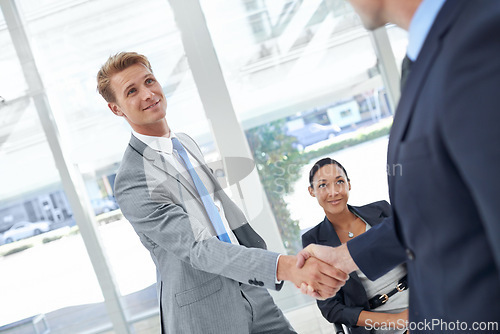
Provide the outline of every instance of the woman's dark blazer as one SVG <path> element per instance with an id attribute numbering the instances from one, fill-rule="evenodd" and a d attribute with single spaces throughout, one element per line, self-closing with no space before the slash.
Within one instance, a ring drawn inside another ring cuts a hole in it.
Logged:
<path id="1" fill-rule="evenodd" d="M 357 274 L 353 272 L 345 284 L 334 297 L 322 301 L 318 300 L 317 303 L 324 317 L 330 322 L 344 324 L 351 328 L 351 333 L 371 333 L 363 327 L 355 327 L 361 310 L 369 310 L 368 299 L 364 288 Z M 332 225 L 325 216 L 325 220 L 305 233 L 302 237 L 302 242 L 304 247 L 312 243 L 322 245 L 331 246 L 335 247 L 341 245 L 341 243 Z M 391 208 L 389 203 L 385 201 L 379 201 L 364 206 L 358 207 L 348 205 L 349 210 L 365 220 L 369 224 L 373 226 L 378 224 L 391 215 Z"/>

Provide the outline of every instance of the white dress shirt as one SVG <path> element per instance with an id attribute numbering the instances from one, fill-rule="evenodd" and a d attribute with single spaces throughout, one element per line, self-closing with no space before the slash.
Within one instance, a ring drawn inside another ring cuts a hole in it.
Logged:
<path id="1" fill-rule="evenodd" d="M 186 176 L 185 178 L 190 182 L 194 189 L 196 189 L 195 185 L 179 155 L 173 150 L 172 137 L 176 137 L 172 131 L 169 137 L 159 137 L 140 134 L 132 130 L 133 135 L 149 147 L 157 152 L 181 174 Z M 221 201 L 214 196 L 216 195 L 212 192 L 211 196 L 218 210 L 225 228 L 227 232 L 232 244 L 240 244 L 232 231 L 225 216 L 223 207 Z M 191 163 L 196 170 L 200 165 L 197 160 L 186 150 Z M 212 188 L 205 185 L 208 189 Z"/>
<path id="2" fill-rule="evenodd" d="M 446 0 L 423 0 L 419 6 L 413 17 L 408 30 L 409 34 L 407 52 L 408 58 L 413 61 L 417 59 L 426 38 L 438 14 Z"/>

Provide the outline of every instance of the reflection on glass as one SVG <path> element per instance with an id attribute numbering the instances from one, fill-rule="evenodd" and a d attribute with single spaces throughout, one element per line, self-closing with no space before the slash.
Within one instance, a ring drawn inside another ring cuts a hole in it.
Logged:
<path id="1" fill-rule="evenodd" d="M 205 15 L 239 120 L 246 132 L 258 169 L 286 248 L 289 252 L 294 253 L 300 249 L 300 232 L 305 228 L 304 223 L 291 214 L 292 206 L 304 206 L 303 202 L 288 203 L 296 191 L 295 184 L 309 161 L 339 148 L 334 145 L 350 136 L 355 136 L 357 129 L 372 125 L 393 115 L 388 105 L 375 54 L 368 34 L 361 24 L 359 19 L 346 1 L 336 0 L 295 1 L 257 0 L 234 1 L 224 0 L 201 0 Z M 382 128 L 381 134 L 387 134 L 389 124 Z"/>
<path id="2" fill-rule="evenodd" d="M 177 130 L 193 126 L 192 136 L 209 133 L 203 117 L 187 120 L 185 113 L 174 110 L 191 110 L 193 114 L 202 112 L 168 4 L 164 1 L 147 1 L 136 7 L 136 2 L 36 1 L 23 0 L 18 2 L 48 99 L 61 133 L 61 144 L 68 154 L 69 160 L 84 177 L 90 207 L 101 225 L 100 232 L 121 293 L 130 320 L 147 309 L 157 311 L 155 294 L 149 293 L 156 278 L 152 261 L 128 223 L 122 219 L 113 195 L 114 175 L 130 135 L 130 129 L 123 121 L 113 116 L 95 90 L 95 75 L 100 65 L 110 54 L 124 50 L 144 52 L 154 63 L 168 93 L 172 127 Z M 0 183 L 0 232 L 19 222 L 37 222 L 25 228 L 15 227 L 0 247 L 2 266 L 10 275 L 1 275 L 0 284 L 10 289 L 0 302 L 0 326 L 43 313 L 53 332 L 72 333 L 90 330 L 110 324 L 99 286 L 74 220 L 41 126 L 4 20 L 0 18 L 0 41 L 2 45 L 0 68 L 2 75 L 0 82 Z M 148 289 L 144 295 L 128 295 L 143 289 Z M 143 22 L 157 21 L 153 30 Z M 205 136 L 204 144 L 211 145 L 211 136 Z M 47 233 L 42 224 L 50 226 Z"/>
<path id="3" fill-rule="evenodd" d="M 290 1 L 286 0 L 202 0 L 201 2 L 237 115 L 245 131 L 287 250 L 295 253 L 300 244 L 300 231 L 319 222 L 310 209 L 306 190 L 308 165 L 323 155 L 339 155 L 357 184 L 351 198 L 359 203 L 377 200 L 386 192 L 383 160 L 386 137 L 369 142 L 360 149 L 336 152 L 348 143 L 379 137 L 388 132 L 393 111 L 389 109 L 376 58 L 367 33 L 345 0 Z M 141 2 L 112 0 L 100 1 L 18 0 L 19 8 L 25 19 L 27 31 L 48 99 L 61 132 L 62 144 L 71 162 L 84 177 L 90 208 L 96 216 L 101 236 L 129 317 L 134 318 L 140 313 L 157 312 L 154 268 L 149 256 L 129 224 L 122 217 L 113 196 L 114 176 L 130 136 L 129 126 L 111 113 L 95 90 L 95 72 L 109 55 L 122 51 L 136 51 L 148 55 L 168 97 L 167 119 L 173 130 L 187 132 L 195 138 L 210 161 L 219 160 L 184 52 L 168 1 L 146 0 Z M 0 237 L 1 275 L 0 326 L 43 313 L 53 333 L 76 333 L 109 324 L 103 298 L 63 189 L 3 17 L 0 13 L 0 154 L 0 232 L 6 231 L 19 222 L 46 222 L 50 230 L 31 226 L 7 243 Z M 407 35 L 390 26 L 388 30 L 397 60 L 403 58 Z M 369 199 L 355 194 L 369 194 Z"/>
<path id="4" fill-rule="evenodd" d="M 0 302 L 0 326 L 20 327 L 44 326 L 53 330 L 59 326 L 70 332 L 74 329 L 89 328 L 90 324 L 77 315 L 73 306 L 103 302 L 103 297 L 82 240 L 75 225 L 70 207 L 61 185 L 58 173 L 32 101 L 29 97 L 25 96 L 12 100 L 5 100 L 0 106 L 0 114 L 2 118 L 0 149 L 0 234 L 0 253 L 2 265 L 2 274 L 0 280 L 2 295 Z M 109 322 L 107 314 L 99 311 L 97 319 L 105 323 Z"/>
<path id="5" fill-rule="evenodd" d="M 16 58 L 16 54 L 6 26 L 6 22 L 1 11 L 0 12 L 0 44 L 1 48 L 0 57 L 0 71 L 1 75 L 0 86 L 0 106 L 4 104 L 8 101 L 13 104 L 26 93 L 27 87 L 22 74 L 21 67 Z M 7 124 L 6 115 L 0 115 L 0 129 Z M 14 117 L 14 115 L 10 115 L 9 117 Z"/>

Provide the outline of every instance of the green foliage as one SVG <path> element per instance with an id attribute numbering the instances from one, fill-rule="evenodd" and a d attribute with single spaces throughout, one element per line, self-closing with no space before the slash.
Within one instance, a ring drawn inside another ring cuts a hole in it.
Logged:
<path id="1" fill-rule="evenodd" d="M 31 243 L 30 245 L 25 245 L 18 247 L 12 249 L 8 251 L 3 255 L 6 256 L 17 253 L 23 251 L 32 247 Z"/>
<path id="2" fill-rule="evenodd" d="M 309 161 L 317 159 L 319 157 L 330 154 L 334 152 L 354 146 L 364 142 L 372 140 L 389 134 L 391 127 L 392 123 L 383 127 L 354 136 L 327 146 L 322 147 L 316 150 L 304 153 L 304 157 Z"/>
<path id="3" fill-rule="evenodd" d="M 71 227 L 69 233 L 67 234 L 68 236 L 75 235 L 79 235 L 80 233 L 79 228 L 80 227 L 76 225 Z"/>
<path id="4" fill-rule="evenodd" d="M 286 135 L 284 131 L 285 120 L 278 120 L 253 129 L 246 132 L 248 142 L 252 150 L 258 173 L 274 215 L 287 253 L 294 254 L 302 249 L 301 243 L 299 222 L 291 218 L 284 196 L 293 192 L 294 185 L 300 176 L 301 168 L 311 161 L 315 161 L 320 157 L 368 141 L 387 135 L 390 131 L 391 124 L 361 132 L 355 135 L 327 146 L 322 147 L 317 150 L 301 153 L 291 145 L 295 139 Z"/>
<path id="5" fill-rule="evenodd" d="M 284 197 L 293 191 L 293 186 L 300 176 L 300 170 L 309 160 L 291 145 L 295 139 L 286 135 L 284 130 L 285 120 L 278 120 L 250 130 L 246 132 L 247 138 L 252 151 L 261 182 L 265 191 L 280 232 L 285 248 L 288 253 L 294 254 L 302 249 L 300 237 L 300 231 L 299 222 L 291 218 Z"/>
<path id="6" fill-rule="evenodd" d="M 47 243 L 51 242 L 55 240 L 61 239 L 64 236 L 60 235 L 56 235 L 56 236 L 47 237 L 43 238 L 42 243 Z"/>

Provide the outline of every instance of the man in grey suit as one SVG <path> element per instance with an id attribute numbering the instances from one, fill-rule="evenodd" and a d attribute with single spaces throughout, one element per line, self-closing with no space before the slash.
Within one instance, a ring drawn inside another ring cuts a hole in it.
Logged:
<path id="1" fill-rule="evenodd" d="M 308 260 L 302 269 L 295 266 L 296 257 L 267 251 L 264 240 L 251 228 L 242 212 L 227 196 L 205 163 L 201 152 L 195 141 L 185 134 L 171 132 L 165 118 L 167 103 L 160 84 L 156 81 L 147 57 L 131 52 L 123 52 L 109 58 L 97 74 L 98 90 L 114 114 L 124 118 L 132 128 L 133 132 L 115 181 L 115 195 L 124 215 L 131 223 L 144 246 L 149 250 L 157 269 L 157 283 L 160 306 L 162 333 L 296 333 L 277 307 L 266 289 L 280 290 L 284 280 L 292 281 L 297 287 L 304 283 L 309 284 L 324 298 L 333 296 L 348 278 L 346 274 L 316 259 Z"/>

